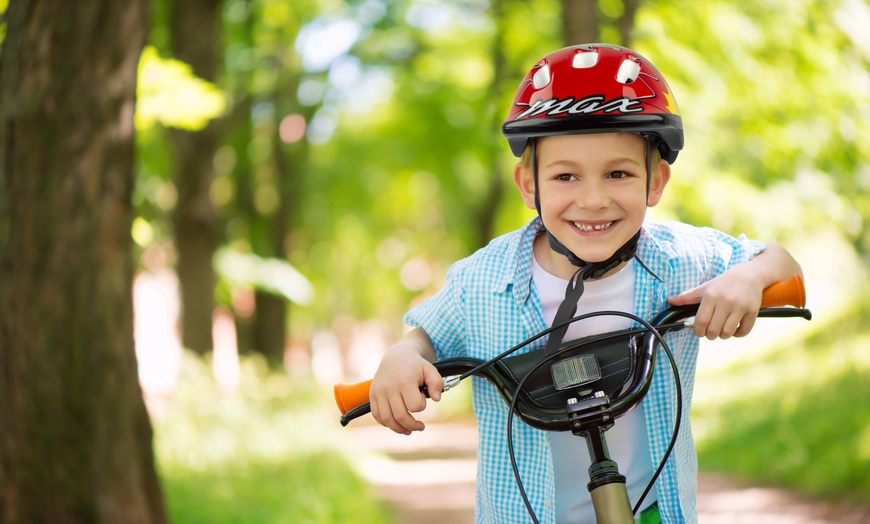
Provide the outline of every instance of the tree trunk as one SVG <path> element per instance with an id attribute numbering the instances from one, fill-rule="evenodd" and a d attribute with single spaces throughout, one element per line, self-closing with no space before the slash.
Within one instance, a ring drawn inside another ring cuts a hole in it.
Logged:
<path id="1" fill-rule="evenodd" d="M 287 334 L 287 304 L 286 299 L 264 291 L 257 290 L 255 295 L 256 305 L 256 313 L 253 325 L 253 349 L 264 356 L 270 365 L 276 368 L 283 363 Z"/>
<path id="2" fill-rule="evenodd" d="M 630 47 L 632 46 L 632 35 L 634 27 L 636 13 L 642 2 L 642 0 L 623 0 L 624 9 L 622 15 L 617 21 L 617 27 L 621 36 L 621 43 L 623 46 Z"/>
<path id="3" fill-rule="evenodd" d="M 487 145 L 488 182 L 485 194 L 475 210 L 477 227 L 474 250 L 484 246 L 495 236 L 495 226 L 497 214 L 505 192 L 505 170 L 502 163 L 504 142 L 499 133 L 495 133 Z M 492 0 L 490 8 L 495 27 L 495 33 L 490 51 L 493 68 L 493 78 L 489 88 L 489 100 L 494 101 L 505 99 L 502 95 L 505 90 L 512 91 L 516 87 L 508 80 L 506 49 L 505 12 L 506 0 Z M 500 130 L 504 117 L 504 108 L 493 105 L 488 108 L 491 129 Z"/>
<path id="4" fill-rule="evenodd" d="M 308 146 L 304 137 L 294 144 L 285 144 L 277 131 L 272 134 L 272 147 L 270 159 L 276 178 L 275 184 L 279 199 L 278 207 L 272 215 L 258 217 L 263 227 L 263 240 L 257 244 L 258 254 L 265 257 L 273 257 L 286 260 L 290 248 L 289 239 L 291 231 L 302 226 L 300 208 L 303 200 L 304 178 L 308 163 Z M 255 351 L 262 353 L 273 366 L 283 365 L 285 345 L 288 338 L 288 323 L 289 305 L 287 299 L 262 290 L 256 290 L 256 314 L 253 327 Z M 281 69 L 286 72 L 281 75 L 277 90 L 272 93 L 272 100 L 276 109 L 276 120 L 280 124 L 282 118 L 290 114 L 300 114 L 308 123 L 314 114 L 313 108 L 302 108 L 294 98 L 302 76 L 289 64 L 282 64 Z"/>
<path id="5" fill-rule="evenodd" d="M 214 295 L 216 276 L 212 263 L 213 256 L 220 243 L 221 237 L 217 213 L 211 201 L 209 192 L 214 173 L 213 160 L 219 139 L 218 123 L 213 121 L 205 128 L 195 132 L 173 130 L 171 134 L 175 154 L 178 197 L 173 218 L 175 243 L 178 256 L 177 268 L 181 299 L 181 337 L 183 346 L 202 354 L 212 349 L 212 316 L 215 305 Z M 194 74 L 211 82 L 216 82 L 220 59 L 218 43 L 221 0 L 179 0 L 172 3 L 172 43 L 175 57 L 191 65 Z"/>
<path id="6" fill-rule="evenodd" d="M 0 332 L 0 518 L 4 523 L 149 523 L 166 521 L 153 458 L 151 429 L 138 382 L 133 337 L 132 286 L 133 265 L 131 240 L 134 136 L 133 118 L 137 65 L 146 34 L 146 0 L 11 1 L 7 13 L 8 30 L 0 59 Z"/>
<path id="7" fill-rule="evenodd" d="M 597 9 L 597 0 L 562 0 L 564 43 L 566 46 L 597 42 L 600 40 L 599 23 Z"/>

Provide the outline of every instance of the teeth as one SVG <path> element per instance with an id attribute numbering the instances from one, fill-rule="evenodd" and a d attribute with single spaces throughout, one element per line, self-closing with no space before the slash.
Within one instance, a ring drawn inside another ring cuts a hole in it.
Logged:
<path id="1" fill-rule="evenodd" d="M 613 222 L 608 222 L 600 224 L 592 225 L 575 222 L 573 223 L 576 227 L 582 231 L 599 231 L 607 229 L 614 223 Z"/>

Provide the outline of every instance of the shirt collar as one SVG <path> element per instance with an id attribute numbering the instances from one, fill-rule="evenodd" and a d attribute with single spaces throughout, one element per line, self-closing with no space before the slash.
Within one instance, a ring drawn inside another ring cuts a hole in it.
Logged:
<path id="1" fill-rule="evenodd" d="M 529 298 L 531 291 L 533 244 L 535 236 L 543 231 L 543 224 L 539 217 L 536 217 L 521 229 L 514 242 L 510 244 L 505 259 L 514 262 L 504 265 L 492 288 L 493 293 L 505 293 L 511 287 L 515 299 L 520 303 L 525 302 Z M 668 273 L 668 258 L 663 249 L 655 238 L 643 228 L 635 257 L 641 268 L 649 273 L 655 279 L 661 282 L 665 282 L 665 277 Z"/>
<path id="2" fill-rule="evenodd" d="M 653 235 L 650 235 L 646 229 L 642 227 L 641 236 L 638 245 L 638 249 L 635 256 L 641 268 L 646 271 L 655 279 L 661 282 L 665 282 L 665 278 L 668 273 L 669 259 L 662 247 Z"/>
<path id="3" fill-rule="evenodd" d="M 544 229 L 541 219 L 536 217 L 519 231 L 513 242 L 508 247 L 504 260 L 511 261 L 503 266 L 492 288 L 492 293 L 503 293 L 511 289 L 515 299 L 522 304 L 530 297 L 531 289 L 533 245 L 535 236 Z"/>

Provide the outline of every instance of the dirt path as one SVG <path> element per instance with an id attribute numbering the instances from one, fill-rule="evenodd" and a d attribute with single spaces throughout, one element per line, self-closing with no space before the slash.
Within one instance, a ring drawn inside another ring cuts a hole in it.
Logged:
<path id="1" fill-rule="evenodd" d="M 370 452 L 360 457 L 360 469 L 382 498 L 395 508 L 397 524 L 472 524 L 475 490 L 477 432 L 475 426 L 459 423 L 428 423 L 426 430 L 408 437 L 395 434 L 376 425 L 358 425 L 352 428 L 354 441 L 363 449 Z M 702 473 L 699 479 L 698 510 L 700 524 L 851 524 L 870 523 L 870 509 L 860 510 L 826 502 L 812 501 L 783 489 L 745 485 L 724 476 Z"/>
<path id="2" fill-rule="evenodd" d="M 397 524 L 472 524 L 474 520 L 477 430 L 475 426 L 461 423 L 427 423 L 427 430 L 408 436 L 399 435 L 377 425 L 359 425 L 353 429 L 353 441 L 362 448 L 377 453 L 360 459 L 363 463 L 361 470 L 383 499 L 395 508 Z"/>
<path id="3" fill-rule="evenodd" d="M 752 486 L 721 475 L 703 473 L 699 474 L 699 491 L 697 501 L 700 524 L 729 524 L 733 523 L 762 524 L 853 524 L 870 523 L 870 509 L 858 509 L 831 502 L 812 500 L 806 497 L 781 488 Z"/>

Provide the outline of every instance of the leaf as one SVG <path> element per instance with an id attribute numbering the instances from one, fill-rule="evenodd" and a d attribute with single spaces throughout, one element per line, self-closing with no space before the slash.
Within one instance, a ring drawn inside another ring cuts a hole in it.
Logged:
<path id="1" fill-rule="evenodd" d="M 226 95 L 213 84 L 194 75 L 189 65 L 178 60 L 162 58 L 154 47 L 146 46 L 140 58 L 135 123 L 138 130 L 144 130 L 158 122 L 163 125 L 194 131 L 204 128 L 210 120 L 223 115 L 227 105 Z"/>

